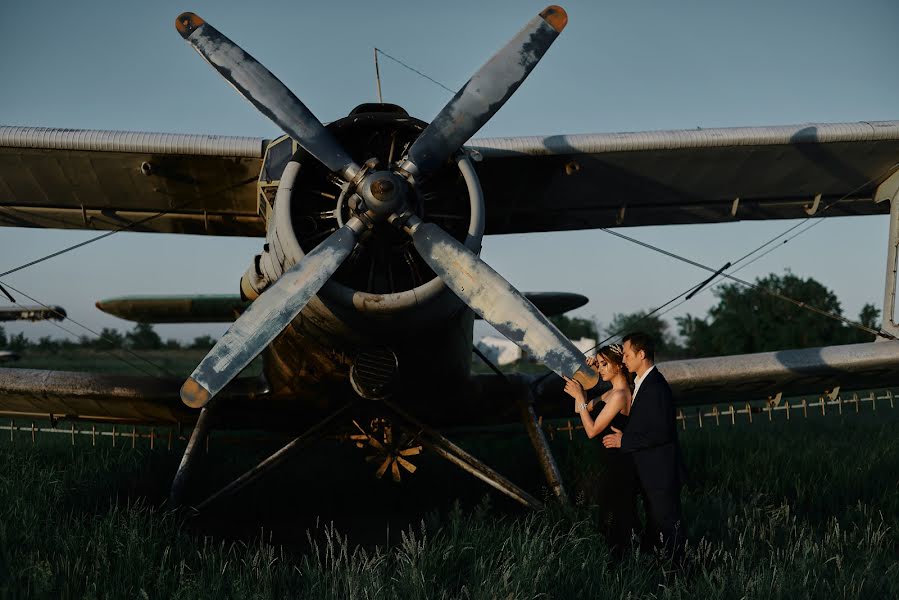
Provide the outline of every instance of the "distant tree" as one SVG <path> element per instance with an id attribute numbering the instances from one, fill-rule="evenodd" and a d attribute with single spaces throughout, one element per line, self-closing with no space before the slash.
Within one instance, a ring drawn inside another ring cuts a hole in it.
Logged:
<path id="1" fill-rule="evenodd" d="M 683 340 L 683 354 L 688 357 L 705 356 L 706 349 L 705 344 L 710 335 L 709 331 L 710 325 L 706 320 L 693 316 L 689 313 L 682 317 L 675 317 L 680 336 Z"/>
<path id="2" fill-rule="evenodd" d="M 564 315 L 557 315 L 549 318 L 550 320 L 567 338 L 575 340 L 582 338 L 590 338 L 598 340 L 598 331 L 595 323 L 589 319 L 574 317 L 568 317 Z"/>
<path id="3" fill-rule="evenodd" d="M 8 341 L 6 335 L 4 328 L 0 325 L 0 347 L 5 347 Z"/>
<path id="4" fill-rule="evenodd" d="M 189 346 L 190 349 L 198 349 L 207 350 L 211 348 L 215 345 L 215 339 L 208 335 L 203 335 L 194 338 L 193 342 Z"/>
<path id="5" fill-rule="evenodd" d="M 123 348 L 125 344 L 125 338 L 118 330 L 111 328 L 103 328 L 98 338 L 91 340 L 91 346 L 98 350 L 110 350 Z"/>
<path id="6" fill-rule="evenodd" d="M 170 338 L 165 341 L 164 348 L 171 350 L 176 350 L 181 348 L 180 342 L 176 339 Z"/>
<path id="7" fill-rule="evenodd" d="M 38 351 L 50 353 L 57 353 L 60 349 L 60 345 L 59 341 L 53 339 L 49 336 L 42 336 L 38 341 L 35 347 Z"/>
<path id="8" fill-rule="evenodd" d="M 877 330 L 881 329 L 880 317 L 881 311 L 870 303 L 866 303 L 861 309 L 857 320 L 861 324 L 869 328 Z M 854 327 L 848 326 L 846 336 L 846 343 L 860 343 L 873 341 L 874 335 Z"/>
<path id="9" fill-rule="evenodd" d="M 605 329 L 605 335 L 609 337 L 621 337 L 631 332 L 640 331 L 645 332 L 655 340 L 657 358 L 670 358 L 682 355 L 682 350 L 671 331 L 670 323 L 657 315 L 649 315 L 647 311 L 641 310 L 633 313 L 615 313 L 611 322 Z"/>
<path id="10" fill-rule="evenodd" d="M 15 352 L 21 352 L 25 350 L 31 346 L 31 342 L 25 337 L 23 333 L 18 334 L 14 335 L 8 340 L 9 349 Z"/>
<path id="11" fill-rule="evenodd" d="M 134 329 L 126 334 L 125 338 L 128 346 L 133 349 L 140 350 L 153 350 L 162 348 L 162 341 L 158 334 L 153 329 L 152 325 L 147 323 L 137 323 Z"/>
<path id="12" fill-rule="evenodd" d="M 719 304 L 711 308 L 705 320 L 689 315 L 677 319 L 680 334 L 684 339 L 688 354 L 692 356 L 726 355 L 820 346 L 843 343 L 847 338 L 847 329 L 841 323 L 771 295 L 759 289 L 733 283 L 721 285 L 713 290 Z M 842 315 L 841 304 L 834 293 L 812 278 L 803 279 L 788 272 L 781 276 L 774 274 L 756 280 L 757 286 L 835 314 Z"/>

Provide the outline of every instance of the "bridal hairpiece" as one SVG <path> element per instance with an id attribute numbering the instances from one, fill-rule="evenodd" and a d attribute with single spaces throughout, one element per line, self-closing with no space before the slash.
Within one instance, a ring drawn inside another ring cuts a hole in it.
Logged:
<path id="1" fill-rule="evenodd" d="M 618 344 L 611 344 L 609 347 L 612 353 L 618 356 L 623 356 L 623 349 L 622 345 Z"/>

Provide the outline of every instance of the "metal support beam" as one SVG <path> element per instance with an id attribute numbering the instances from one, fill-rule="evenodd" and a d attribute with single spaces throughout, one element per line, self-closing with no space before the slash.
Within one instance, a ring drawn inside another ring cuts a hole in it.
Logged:
<path id="1" fill-rule="evenodd" d="M 345 404 L 327 417 L 290 442 L 248 471 L 194 507 L 198 510 L 202 510 L 215 501 L 224 497 L 234 494 L 256 480 L 264 474 L 280 466 L 297 452 L 321 437 L 336 420 L 348 410 L 350 404 Z"/>
<path id="2" fill-rule="evenodd" d="M 878 193 L 883 188 L 889 188 L 893 193 L 890 199 L 889 230 L 885 277 L 885 287 L 882 314 L 882 328 L 885 332 L 899 336 L 899 323 L 897 323 L 896 306 L 897 260 L 899 256 L 899 192 L 894 191 L 899 173 L 897 171 L 878 188 Z M 886 340 L 886 338 L 878 336 L 877 341 Z"/>
<path id="3" fill-rule="evenodd" d="M 172 483 L 169 500 L 170 504 L 175 507 L 181 506 L 184 496 L 186 483 L 192 471 L 200 453 L 200 449 L 204 447 L 210 424 L 210 412 L 212 405 L 202 409 L 190 437 Z"/>
<path id="4" fill-rule="evenodd" d="M 385 407 L 396 415 L 396 423 L 409 434 L 414 436 L 422 445 L 503 493 L 527 507 L 540 510 L 543 506 L 541 502 L 485 464 L 455 444 L 438 432 L 425 425 L 392 403 L 384 402 Z"/>
<path id="5" fill-rule="evenodd" d="M 534 400 L 529 385 L 519 385 L 514 395 L 519 407 L 521 417 L 542 469 L 549 485 L 561 503 L 565 506 L 570 502 L 563 485 L 560 471 L 556 462 L 534 409 Z"/>
<path id="6" fill-rule="evenodd" d="M 562 504 L 566 505 L 570 502 L 562 482 L 561 474 L 555 461 L 533 406 L 534 400 L 530 385 L 521 381 L 520 377 L 516 377 L 517 385 L 505 374 L 498 369 L 477 347 L 473 346 L 473 352 L 500 377 L 504 379 L 513 390 L 513 395 L 519 407 L 521 417 L 537 456 L 539 462 L 549 485 Z"/>

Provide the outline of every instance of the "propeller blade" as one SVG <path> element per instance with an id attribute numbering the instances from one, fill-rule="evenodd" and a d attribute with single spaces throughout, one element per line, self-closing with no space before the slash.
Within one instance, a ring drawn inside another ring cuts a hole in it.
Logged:
<path id="1" fill-rule="evenodd" d="M 588 390 L 597 383 L 598 374 L 587 365 L 583 354 L 520 292 L 477 256 L 435 224 L 423 223 L 410 227 L 413 243 L 421 256 L 438 276 L 474 311 L 529 354 L 559 375 L 574 378 Z"/>
<path id="2" fill-rule="evenodd" d="M 360 169 L 333 136 L 303 103 L 278 79 L 260 63 L 227 37 L 194 13 L 186 12 L 176 18 L 176 28 L 181 36 L 244 97 L 299 144 L 331 170 L 341 175 L 345 180 L 349 180 Z"/>
<path id="3" fill-rule="evenodd" d="M 560 6 L 551 5 L 533 19 L 511 40 L 480 68 L 447 104 L 415 141 L 407 154 L 407 160 L 414 165 L 410 170 L 408 163 L 401 166 L 413 174 L 420 173 L 425 174 L 437 167 L 465 143 L 496 113 L 523 82 L 567 24 L 567 14 Z"/>
<path id="4" fill-rule="evenodd" d="M 181 388 L 181 398 L 186 405 L 196 408 L 202 407 L 249 364 L 296 316 L 329 279 L 350 253 L 355 245 L 357 235 L 365 226 L 355 216 L 287 271 L 239 317 L 201 362 Z"/>

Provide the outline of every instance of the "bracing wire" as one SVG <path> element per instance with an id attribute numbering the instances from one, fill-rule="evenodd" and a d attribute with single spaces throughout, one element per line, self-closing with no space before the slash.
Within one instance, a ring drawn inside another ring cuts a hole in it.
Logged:
<path id="1" fill-rule="evenodd" d="M 89 239 L 72 245 L 1 273 L 0 277 L 4 277 L 32 266 L 108 237 L 117 233 L 128 230 L 153 220 L 177 210 L 186 208 L 195 201 L 209 196 L 218 195 L 224 192 L 246 184 L 256 180 L 256 176 L 240 182 L 190 200 L 154 214 L 135 221 Z"/>
<path id="2" fill-rule="evenodd" d="M 40 305 L 59 317 L 64 321 L 70 321 L 79 327 L 93 334 L 100 340 L 113 341 L 100 333 L 98 333 L 86 325 L 77 321 L 70 316 L 57 311 L 54 307 L 48 305 L 5 282 L 0 283 L 18 294 L 23 296 L 35 303 Z M 146 357 L 139 354 L 127 348 L 122 348 L 121 350 L 137 359 L 142 361 L 154 368 L 171 377 L 176 377 L 176 375 L 164 367 L 158 365 Z M 128 365 L 147 375 L 154 377 L 159 376 L 148 372 L 123 357 L 111 351 L 102 350 Z M 78 339 L 78 335 L 58 323 L 51 321 L 51 324 L 61 329 L 76 339 Z M 15 305 L 22 309 L 27 308 L 15 301 Z"/>

